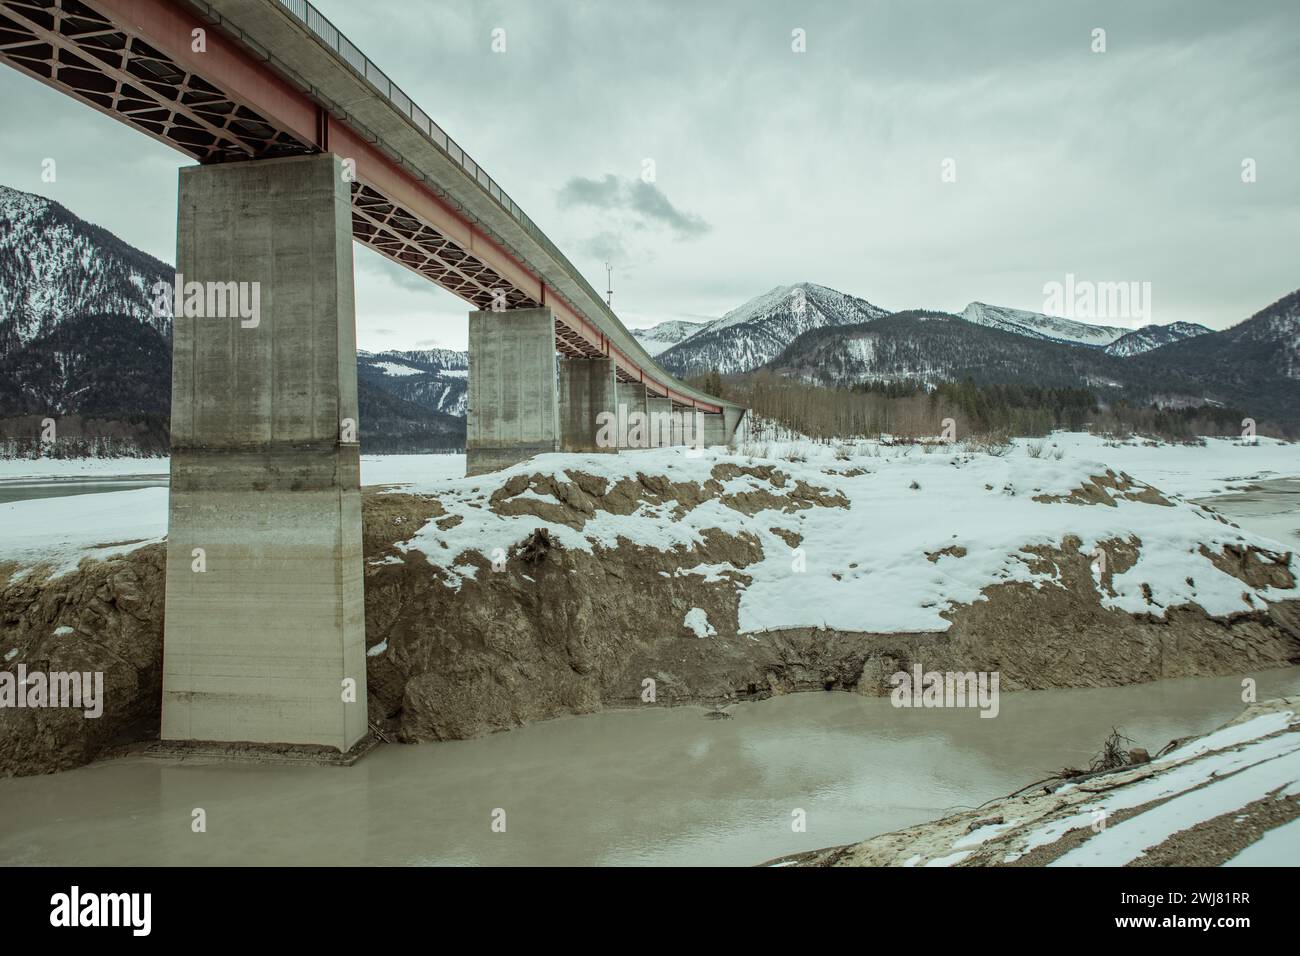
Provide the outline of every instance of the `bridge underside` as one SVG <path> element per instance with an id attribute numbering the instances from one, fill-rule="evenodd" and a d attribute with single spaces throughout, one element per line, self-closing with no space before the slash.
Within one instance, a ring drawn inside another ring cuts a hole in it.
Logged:
<path id="1" fill-rule="evenodd" d="M 228 74 L 234 62 L 245 71 L 253 66 L 213 30 L 204 38 L 209 50 L 197 55 L 200 70 L 149 41 L 121 10 L 147 11 L 152 4 L 129 4 L 119 0 L 85 3 L 80 0 L 3 0 L 0 4 L 0 57 L 21 71 L 207 164 L 333 152 L 353 158 L 358 168 L 351 184 L 353 238 L 466 300 L 477 309 L 527 309 L 557 304 L 558 294 L 539 284 L 536 294 L 479 253 L 476 242 L 462 243 L 392 195 L 383 166 L 350 156 L 377 152 L 323 109 L 312 106 L 309 122 L 275 118 L 213 77 Z M 581 320 L 556 312 L 556 349 L 565 356 L 594 357 L 609 354 L 602 336 Z M 168 9 L 151 26 L 158 35 L 181 35 L 187 44 L 196 19 Z M 283 95 L 272 77 L 256 76 L 251 84 L 271 99 Z M 619 379 L 632 382 L 645 377 L 634 368 L 615 362 Z M 441 192 L 430 182 L 421 185 L 432 193 Z M 662 395 L 670 389 L 650 383 Z"/>
<path id="2" fill-rule="evenodd" d="M 194 158 L 201 164 L 181 170 L 176 265 L 186 281 L 257 284 L 261 310 L 251 325 L 237 315 L 174 315 L 171 486 L 164 655 L 163 736 L 168 739 L 324 744 L 345 751 L 367 732 L 366 678 L 351 240 L 359 241 L 471 303 L 468 469 L 473 473 L 509 465 L 540 452 L 723 442 L 735 429 L 735 411 L 658 371 L 620 325 L 585 314 L 495 231 L 421 171 L 268 65 L 271 57 L 198 17 L 192 4 L 165 0 L 0 0 L 0 60 Z M 225 3 L 273 21 L 286 15 L 274 0 Z M 447 157 L 431 164 L 473 164 L 444 136 Z M 510 202 L 487 180 L 497 202 Z"/>

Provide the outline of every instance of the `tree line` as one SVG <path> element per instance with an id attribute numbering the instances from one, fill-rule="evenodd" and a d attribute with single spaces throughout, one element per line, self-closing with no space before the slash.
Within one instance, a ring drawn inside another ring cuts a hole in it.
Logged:
<path id="1" fill-rule="evenodd" d="M 969 380 L 926 383 L 915 381 L 872 382 L 843 388 L 812 384 L 766 370 L 724 377 L 715 370 L 690 382 L 698 388 L 751 408 L 756 416 L 773 420 L 796 432 L 818 440 L 888 435 L 910 439 L 943 436 L 948 419 L 958 440 L 970 437 L 1042 437 L 1057 429 L 1121 436 L 1140 435 L 1170 441 L 1189 441 L 1201 436 L 1237 437 L 1242 433 L 1245 414 L 1239 409 L 1216 406 L 1165 408 L 1154 405 L 1131 405 L 1124 401 L 1103 402 L 1088 388 L 1050 387 L 1025 384 L 985 384 Z M 1256 434 L 1287 437 L 1283 430 L 1267 422 L 1256 423 Z"/>

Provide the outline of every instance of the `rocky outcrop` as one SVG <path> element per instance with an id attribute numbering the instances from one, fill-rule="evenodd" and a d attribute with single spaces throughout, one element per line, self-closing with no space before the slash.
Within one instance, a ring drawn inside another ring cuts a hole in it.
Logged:
<path id="1" fill-rule="evenodd" d="M 0 659 L 12 674 L 21 663 L 28 672 L 103 672 L 103 714 L 89 719 L 81 709 L 0 707 L 0 774 L 7 775 L 47 772 L 82 765 L 116 745 L 156 735 L 160 715 L 165 546 L 151 545 L 125 555 L 83 563 L 77 572 L 59 577 L 30 580 L 31 574 L 0 585 Z M 0 582 L 9 576 L 0 568 Z"/>
<path id="2" fill-rule="evenodd" d="M 699 549 L 664 552 L 628 544 L 585 552 L 552 546 L 539 534 L 510 552 L 495 571 L 486 556 L 467 551 L 462 558 L 478 570 L 455 589 L 429 584 L 439 573 L 410 551 L 402 562 L 372 563 L 367 570 L 368 641 L 386 648 L 370 661 L 371 716 L 405 740 L 440 740 L 481 734 L 560 714 L 589 712 L 603 706 L 639 705 L 650 679 L 658 704 L 723 701 L 808 690 L 845 690 L 876 695 L 888 693 L 890 675 L 919 663 L 927 670 L 999 671 L 1003 690 L 1120 685 L 1173 677 L 1221 674 L 1300 663 L 1299 602 L 1285 602 L 1225 619 L 1211 618 L 1195 606 L 1167 609 L 1162 618 L 1101 607 L 1088 556 L 1069 538 L 1061 549 L 1037 549 L 1036 559 L 1060 577 L 1061 587 L 1008 582 L 985 589 L 985 599 L 945 614 L 953 623 L 947 632 L 888 634 L 809 628 L 742 634 L 737 629 L 738 592 L 732 580 L 710 581 L 681 569 L 727 562 L 742 568 L 755 558 L 755 542 L 718 533 Z M 690 608 L 702 608 L 717 634 L 701 640 L 682 622 Z"/>

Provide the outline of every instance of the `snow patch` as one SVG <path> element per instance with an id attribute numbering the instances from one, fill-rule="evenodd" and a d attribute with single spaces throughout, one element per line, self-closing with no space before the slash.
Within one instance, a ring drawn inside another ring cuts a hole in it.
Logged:
<path id="1" fill-rule="evenodd" d="M 709 622 L 706 612 L 702 608 L 694 607 L 687 612 L 683 624 L 699 638 L 711 637 L 716 635 L 716 630 Z"/>

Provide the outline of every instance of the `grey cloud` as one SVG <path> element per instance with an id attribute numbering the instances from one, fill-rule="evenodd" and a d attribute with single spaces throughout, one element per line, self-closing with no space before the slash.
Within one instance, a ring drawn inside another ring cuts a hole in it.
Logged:
<path id="1" fill-rule="evenodd" d="M 667 226 L 681 239 L 697 238 L 708 232 L 711 227 L 701 216 L 678 209 L 656 185 L 638 178 L 621 178 L 613 174 L 607 174 L 601 179 L 573 177 L 559 190 L 557 201 L 561 208 L 585 206 L 608 211 L 621 211 L 633 214 L 644 224 L 648 222 Z"/>
<path id="2" fill-rule="evenodd" d="M 1296 0 L 1096 0 L 1084 5 L 1021 0 L 977 4 L 964 0 L 830 0 L 801 6 L 749 0 L 604 4 L 497 0 L 481 3 L 398 0 L 314 0 L 314 4 L 484 166 L 600 290 L 605 288 L 604 262 L 614 263 L 620 315 L 715 317 L 779 283 L 813 279 L 873 301 L 960 309 L 973 299 L 1041 309 L 1043 283 L 1071 273 L 1094 280 L 1150 279 L 1161 314 L 1220 327 L 1245 317 L 1297 286 L 1294 250 L 1300 242 L 1300 179 L 1293 172 L 1300 127 L 1291 120 L 1300 79 Z M 192 161 L 12 69 L 0 68 L 0 183 L 46 195 L 167 262 L 175 256 L 176 168 Z M 379 348 L 431 339 L 463 346 L 469 305 L 360 245 L 355 252 L 359 341 Z M 1259 161 L 1259 183 L 1244 185 L 1238 175 L 1244 156 Z M 489 37 L 496 26 L 509 30 L 509 53 L 493 53 Z M 1092 54 L 1089 33 L 1106 28 L 1109 52 Z M 956 157 L 958 182 L 942 184 L 939 163 Z M 656 160 L 658 184 L 638 182 L 645 157 Z M 44 157 L 58 159 L 58 183 L 41 182 Z M 791 28 L 807 29 L 807 53 L 791 51 Z"/>
<path id="3" fill-rule="evenodd" d="M 579 242 L 578 247 L 581 252 L 595 259 L 615 263 L 625 262 L 630 258 L 625 246 L 617 234 L 605 231 L 598 233 L 595 237 Z"/>

